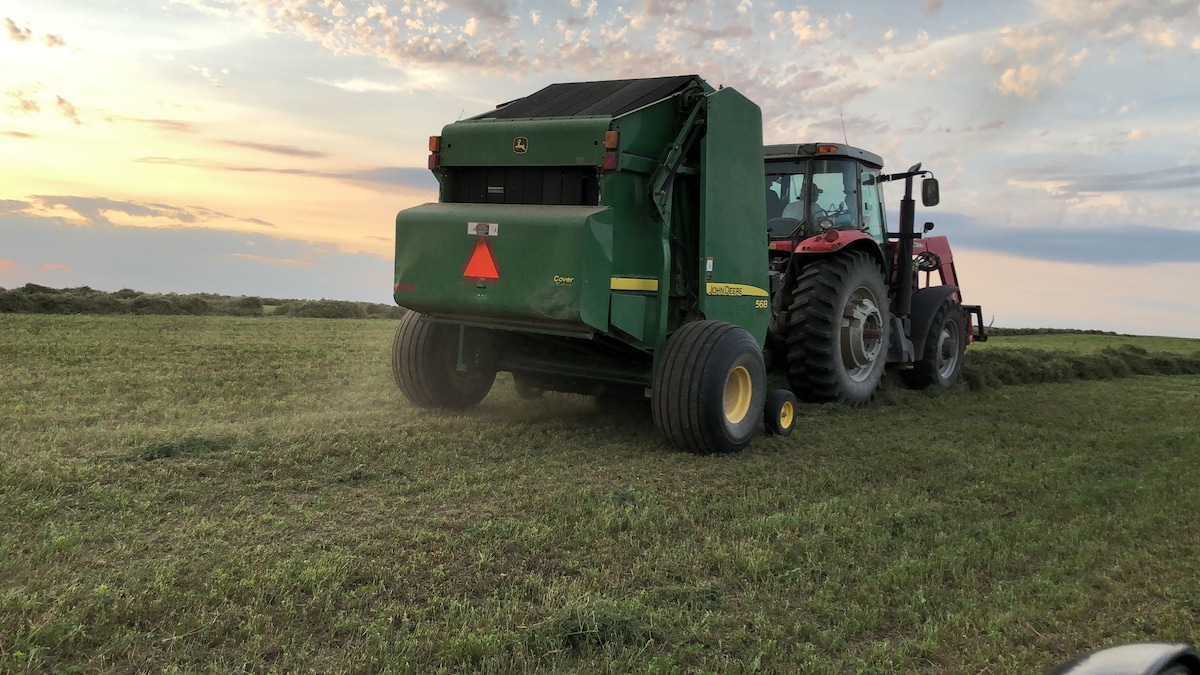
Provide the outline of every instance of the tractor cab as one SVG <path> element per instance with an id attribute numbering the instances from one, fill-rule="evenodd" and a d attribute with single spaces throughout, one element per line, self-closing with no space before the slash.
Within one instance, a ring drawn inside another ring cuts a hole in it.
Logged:
<path id="1" fill-rule="evenodd" d="M 881 182 L 882 157 L 844 144 L 772 144 L 764 148 L 768 236 L 772 241 L 801 240 L 833 230 L 858 230 L 868 233 L 881 247 L 885 240 L 885 226 Z"/>

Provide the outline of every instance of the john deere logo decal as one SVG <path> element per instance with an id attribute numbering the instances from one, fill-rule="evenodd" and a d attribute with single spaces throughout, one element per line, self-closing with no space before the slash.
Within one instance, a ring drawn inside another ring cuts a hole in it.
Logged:
<path id="1" fill-rule="evenodd" d="M 517 154 L 526 154 L 528 147 L 528 139 L 525 137 L 515 137 L 513 145 L 513 151 Z"/>

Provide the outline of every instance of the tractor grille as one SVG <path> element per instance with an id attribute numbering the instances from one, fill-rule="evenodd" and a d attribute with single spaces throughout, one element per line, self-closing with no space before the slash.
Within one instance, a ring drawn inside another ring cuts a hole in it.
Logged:
<path id="1" fill-rule="evenodd" d="M 450 185 L 449 200 L 454 203 L 468 203 L 596 206 L 599 202 L 599 174 L 595 167 L 489 167 L 446 167 Z"/>

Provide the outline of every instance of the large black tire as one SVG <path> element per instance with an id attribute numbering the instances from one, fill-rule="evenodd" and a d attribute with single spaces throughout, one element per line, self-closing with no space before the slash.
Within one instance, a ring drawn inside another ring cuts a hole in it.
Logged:
<path id="1" fill-rule="evenodd" d="M 909 388 L 924 389 L 934 385 L 944 388 L 952 387 L 960 377 L 965 356 L 966 341 L 965 316 L 961 303 L 950 297 L 942 303 L 935 315 L 925 339 L 923 351 L 911 370 L 902 371 L 902 379 Z"/>
<path id="2" fill-rule="evenodd" d="M 866 405 L 874 398 L 884 375 L 889 337 L 888 296 L 881 269 L 866 252 L 850 251 L 813 262 L 804 268 L 794 288 L 784 323 L 785 342 L 788 348 L 788 379 L 790 387 L 803 400 L 817 402 L 838 402 L 855 407 Z"/>
<path id="3" fill-rule="evenodd" d="M 490 343 L 485 332 L 479 329 L 467 328 L 461 333 L 467 340 L 462 356 L 466 366 L 465 371 L 458 371 L 460 334 L 460 327 L 424 321 L 421 314 L 410 311 L 401 318 L 393 343 L 392 354 L 392 369 L 396 385 L 408 399 L 418 406 L 457 409 L 465 409 L 476 405 L 488 394 L 495 380 L 496 369 Z"/>
<path id="4" fill-rule="evenodd" d="M 657 427 L 671 447 L 698 454 L 728 453 L 740 450 L 750 442 L 758 427 L 765 399 L 765 369 L 761 349 L 751 334 L 743 328 L 729 323 L 713 321 L 698 321 L 683 325 L 668 340 L 655 371 L 652 386 L 652 414 Z"/>

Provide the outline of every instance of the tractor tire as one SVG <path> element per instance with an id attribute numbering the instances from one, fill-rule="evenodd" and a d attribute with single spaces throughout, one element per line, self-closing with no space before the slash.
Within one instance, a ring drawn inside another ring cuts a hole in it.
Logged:
<path id="1" fill-rule="evenodd" d="M 395 382 L 402 393 L 417 406 L 431 408 L 467 409 L 479 403 L 489 392 L 495 380 L 496 370 L 486 332 L 468 327 L 463 333 L 458 326 L 424 321 L 421 314 L 411 311 L 401 318 L 393 343 L 392 354 L 392 369 Z M 463 371 L 458 371 L 460 335 L 466 335 L 468 347 L 462 355 L 468 367 Z"/>
<path id="2" fill-rule="evenodd" d="M 944 301 L 935 314 L 924 344 L 923 353 L 910 370 L 901 372 L 901 376 L 906 385 L 913 389 L 924 389 L 934 385 L 944 388 L 952 387 L 960 377 L 965 357 L 966 340 L 965 314 L 960 302 L 951 298 Z"/>
<path id="3" fill-rule="evenodd" d="M 793 431 L 795 425 L 797 408 L 797 400 L 794 394 L 786 389 L 779 389 L 770 393 L 767 397 L 764 412 L 764 424 L 768 433 L 772 435 L 787 436 Z"/>
<path id="4" fill-rule="evenodd" d="M 698 454 L 730 453 L 743 449 L 754 436 L 761 418 L 765 396 L 765 368 L 761 349 L 752 335 L 743 328 L 729 323 L 713 321 L 697 321 L 681 326 L 668 340 L 653 377 L 651 406 L 654 422 L 668 444 L 677 449 Z"/>
<path id="5" fill-rule="evenodd" d="M 803 270 L 794 288 L 784 323 L 789 365 L 788 378 L 790 388 L 803 400 L 814 402 L 837 402 L 854 407 L 864 406 L 873 399 L 882 381 L 886 365 L 889 337 L 888 294 L 882 271 L 866 252 L 850 251 L 811 263 Z"/>

